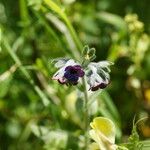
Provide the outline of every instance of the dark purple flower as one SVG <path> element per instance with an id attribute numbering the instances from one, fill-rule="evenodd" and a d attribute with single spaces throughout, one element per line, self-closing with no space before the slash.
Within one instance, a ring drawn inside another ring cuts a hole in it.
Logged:
<path id="1" fill-rule="evenodd" d="M 78 81 L 79 77 L 83 77 L 84 76 L 84 72 L 81 67 L 82 66 L 76 65 L 74 66 L 69 66 L 65 68 L 65 72 L 64 76 L 69 82 L 76 83 Z"/>
<path id="2" fill-rule="evenodd" d="M 64 66 L 57 71 L 53 77 L 54 80 L 58 80 L 59 83 L 64 84 L 70 85 L 74 85 L 78 84 L 78 82 L 79 78 L 84 76 L 84 72 L 81 66 L 77 64 L 72 60 L 69 60 Z"/>
<path id="3" fill-rule="evenodd" d="M 76 65 L 74 66 L 67 66 L 65 69 L 64 78 L 66 78 L 68 83 L 75 85 L 78 83 L 79 77 L 83 77 L 84 76 L 84 72 L 81 67 L 82 66 Z"/>

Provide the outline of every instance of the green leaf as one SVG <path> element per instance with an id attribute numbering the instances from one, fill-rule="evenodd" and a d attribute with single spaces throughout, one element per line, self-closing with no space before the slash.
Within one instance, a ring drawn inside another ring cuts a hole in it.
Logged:
<path id="1" fill-rule="evenodd" d="M 5 80 L 1 81 L 0 82 L 0 98 L 3 98 L 7 93 L 9 89 L 12 78 L 13 77 L 10 77 Z"/>
<path id="2" fill-rule="evenodd" d="M 83 114 L 84 110 L 83 112 L 84 105 L 83 100 L 79 97 L 78 97 L 75 104 L 76 106 L 76 110 L 81 120 L 83 120 L 84 116 L 80 114 Z"/>
<path id="3" fill-rule="evenodd" d="M 112 115 L 115 119 L 116 121 L 117 119 L 120 123 L 120 118 L 119 113 L 116 107 L 111 98 L 107 92 L 108 91 L 102 91 L 102 94 L 101 92 L 100 96 L 106 105 L 108 109 Z"/>
<path id="4" fill-rule="evenodd" d="M 125 21 L 119 16 L 117 15 L 106 12 L 102 12 L 98 13 L 96 17 L 101 20 L 114 26 L 118 29 L 124 31 L 122 32 L 126 32 L 127 29 Z"/>

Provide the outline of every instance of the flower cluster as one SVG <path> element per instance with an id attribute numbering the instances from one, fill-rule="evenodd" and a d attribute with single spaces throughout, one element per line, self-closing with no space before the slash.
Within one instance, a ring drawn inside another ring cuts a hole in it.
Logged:
<path id="1" fill-rule="evenodd" d="M 89 87 L 89 90 L 94 91 L 105 88 L 110 82 L 110 78 L 109 73 L 110 71 L 109 66 L 113 64 L 112 63 L 107 61 L 101 61 L 96 63 L 94 62 L 89 63 L 84 69 L 80 64 L 76 62 L 72 59 L 67 59 L 61 58 L 59 59 L 54 60 L 55 64 L 55 67 L 60 69 L 54 74 L 54 75 L 52 79 L 57 80 L 60 84 L 73 85 L 77 85 L 79 81 L 79 79 L 83 77 L 84 76 L 86 76 L 87 80 L 87 83 Z"/>

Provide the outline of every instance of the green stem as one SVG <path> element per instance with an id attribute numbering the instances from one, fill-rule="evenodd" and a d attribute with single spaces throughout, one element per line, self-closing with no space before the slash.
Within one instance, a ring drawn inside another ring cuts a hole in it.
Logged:
<path id="1" fill-rule="evenodd" d="M 140 150 L 148 150 L 150 146 L 150 140 L 145 140 L 143 141 L 139 141 L 138 144 L 142 144 L 142 149 Z M 127 147 L 134 146 L 133 143 L 123 143 L 118 146 L 123 146 Z"/>
<path id="2" fill-rule="evenodd" d="M 28 14 L 27 4 L 26 0 L 19 0 L 19 2 L 20 8 L 19 6 L 20 10 L 20 17 L 22 24 L 22 25 L 26 26 L 29 25 L 30 21 L 29 12 Z"/>
<path id="3" fill-rule="evenodd" d="M 43 0 L 46 5 L 52 10 L 58 14 L 63 20 L 67 26 L 74 41 L 76 45 L 78 50 L 81 52 L 83 47 L 82 46 L 82 45 L 73 27 L 69 20 L 64 12 L 56 3 L 51 0 Z"/>
<path id="4" fill-rule="evenodd" d="M 85 150 L 87 150 L 88 145 L 89 141 L 88 135 L 89 123 L 89 118 L 88 105 L 88 101 L 89 101 L 88 97 L 88 93 L 86 83 L 86 79 L 87 78 L 83 77 L 82 82 L 84 87 L 84 91 L 85 103 L 84 102 L 85 106 L 84 108 L 85 110 L 84 114 L 85 128 Z"/>

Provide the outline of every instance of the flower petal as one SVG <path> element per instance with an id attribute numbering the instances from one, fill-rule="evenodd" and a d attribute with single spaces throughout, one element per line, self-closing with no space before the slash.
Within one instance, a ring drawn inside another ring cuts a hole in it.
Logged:
<path id="1" fill-rule="evenodd" d="M 109 73 L 110 71 L 109 66 L 113 64 L 114 63 L 112 63 L 108 61 L 101 61 L 97 63 L 93 63 L 93 62 L 89 64 L 86 71 L 86 75 L 88 80 L 88 85 L 89 83 L 90 89 L 88 90 L 95 91 L 99 89 L 103 89 L 107 87 L 107 86 L 110 82 L 109 83 L 110 77 Z"/>
<path id="2" fill-rule="evenodd" d="M 104 68 L 114 64 L 113 62 L 107 61 L 101 61 L 97 63 L 98 67 Z"/>
<path id="3" fill-rule="evenodd" d="M 96 118 L 95 118 L 91 124 L 90 123 L 91 127 L 95 130 L 99 132 L 97 133 L 101 133 L 110 141 L 108 142 L 114 143 L 115 141 L 115 126 L 113 122 L 109 119 L 104 117 L 98 117 Z"/>
<path id="4" fill-rule="evenodd" d="M 83 77 L 85 73 L 84 72 L 83 70 L 78 70 L 78 75 L 79 77 Z"/>
<path id="5" fill-rule="evenodd" d="M 65 65 L 65 67 L 70 66 L 77 65 L 77 63 L 74 63 L 76 62 L 72 59 L 70 59 L 70 61 L 69 59 Z"/>
<path id="6" fill-rule="evenodd" d="M 61 78 L 63 78 L 64 74 L 64 67 L 60 69 L 53 75 L 52 79 L 54 80 L 57 80 Z"/>
<path id="7" fill-rule="evenodd" d="M 61 67 L 65 66 L 65 65 L 69 59 L 63 58 L 56 58 L 58 59 L 53 59 L 55 60 L 51 61 L 55 63 L 55 67 L 57 68 L 61 68 Z"/>
<path id="8" fill-rule="evenodd" d="M 89 145 L 89 150 L 99 150 L 99 145 L 96 143 L 94 142 Z"/>
<path id="9" fill-rule="evenodd" d="M 52 79 L 57 80 L 59 83 L 69 85 L 74 85 L 78 84 L 79 77 L 83 77 L 84 76 L 84 72 L 81 66 L 72 59 L 66 60 L 68 59 L 55 59 L 57 60 L 53 60 L 57 63 L 54 65 L 58 68 L 61 68 L 53 75 Z"/>

